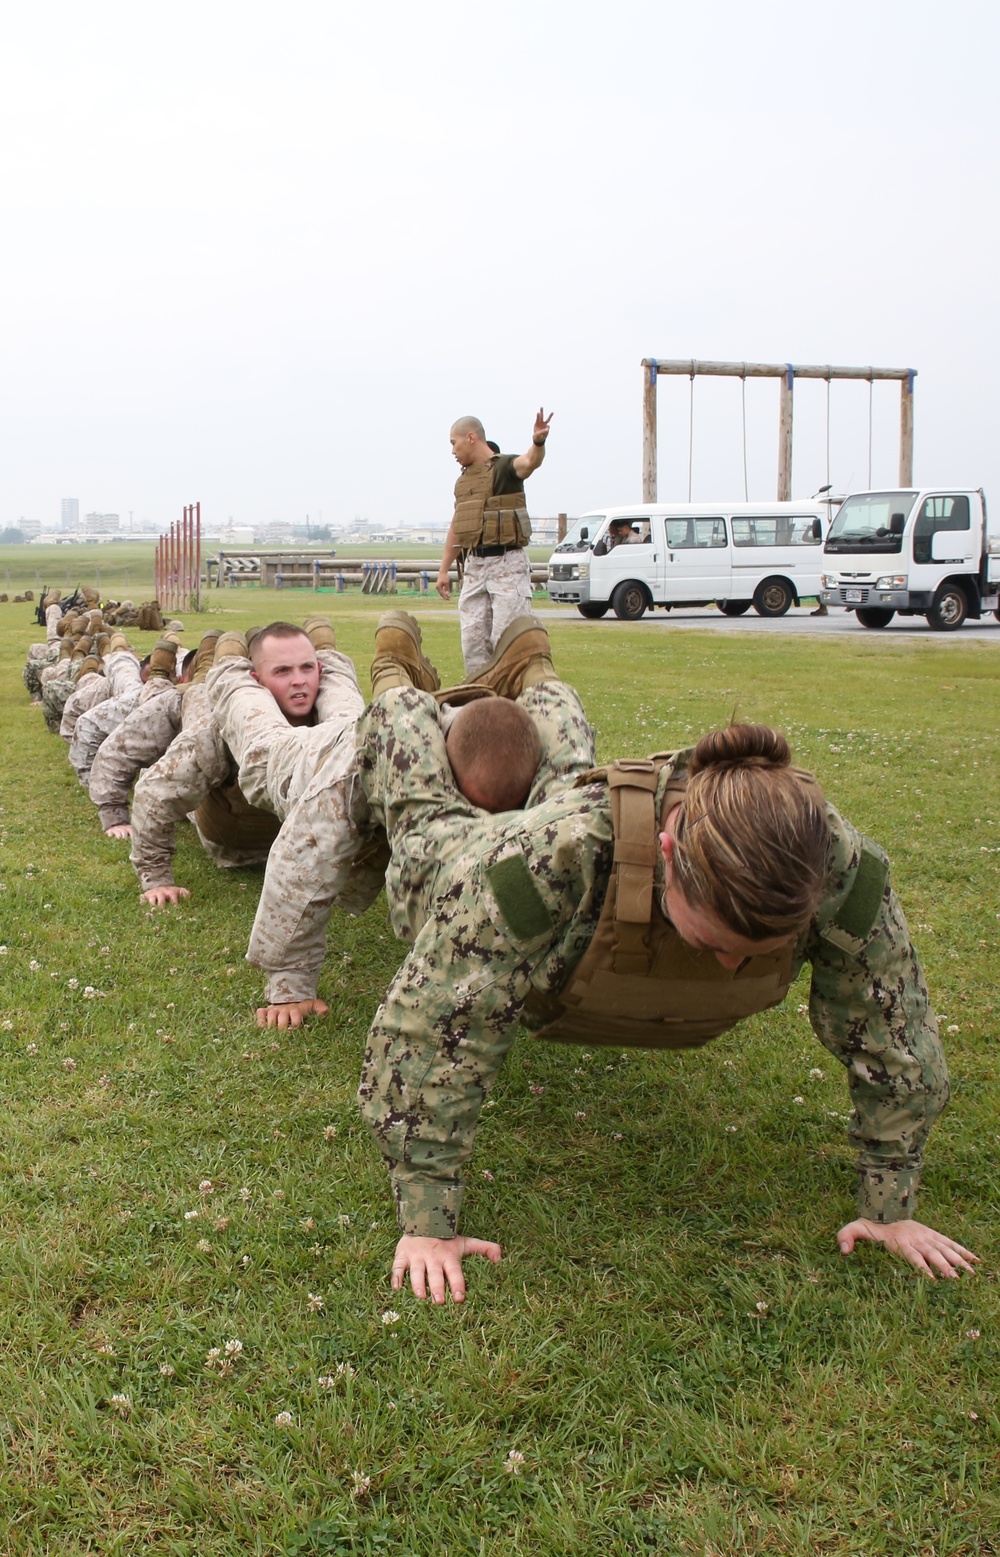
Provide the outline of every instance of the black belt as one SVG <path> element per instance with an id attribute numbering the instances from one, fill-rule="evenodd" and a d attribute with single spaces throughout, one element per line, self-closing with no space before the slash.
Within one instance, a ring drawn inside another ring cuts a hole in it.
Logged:
<path id="1" fill-rule="evenodd" d="M 517 542 L 509 545 L 481 546 L 471 548 L 468 554 L 481 558 L 494 557 L 502 555 L 510 551 L 523 549 Z"/>

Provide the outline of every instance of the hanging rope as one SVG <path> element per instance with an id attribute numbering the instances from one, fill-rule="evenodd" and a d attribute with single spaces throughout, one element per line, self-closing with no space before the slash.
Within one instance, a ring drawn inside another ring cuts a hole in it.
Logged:
<path id="1" fill-rule="evenodd" d="M 689 419 L 689 449 L 688 472 L 688 502 L 691 503 L 692 491 L 693 459 L 693 427 L 694 405 L 694 385 L 697 362 L 692 358 L 690 374 Z"/>
<path id="2" fill-rule="evenodd" d="M 868 489 L 871 490 L 872 484 L 872 452 L 873 430 L 873 371 L 870 366 L 869 371 L 868 437 Z"/>
<path id="3" fill-rule="evenodd" d="M 830 412 L 831 390 L 830 366 L 828 363 L 826 374 L 826 480 L 828 492 L 831 486 L 830 473 Z"/>
<path id="4" fill-rule="evenodd" d="M 744 501 L 748 502 L 747 440 L 746 427 L 746 361 L 742 365 L 741 381 L 742 403 L 742 440 L 744 487 Z"/>

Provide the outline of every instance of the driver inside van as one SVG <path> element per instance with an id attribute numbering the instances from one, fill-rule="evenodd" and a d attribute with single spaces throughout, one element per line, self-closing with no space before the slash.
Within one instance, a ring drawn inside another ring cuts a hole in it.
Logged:
<path id="1" fill-rule="evenodd" d="M 594 545 L 594 556 L 605 556 L 621 544 L 638 544 L 649 538 L 648 533 L 644 536 L 633 526 L 633 522 L 627 519 L 612 520 L 605 535 Z"/>

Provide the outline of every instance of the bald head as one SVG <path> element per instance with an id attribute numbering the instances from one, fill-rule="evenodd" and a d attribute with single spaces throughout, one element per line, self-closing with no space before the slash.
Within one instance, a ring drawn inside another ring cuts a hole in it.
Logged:
<path id="1" fill-rule="evenodd" d="M 452 427 L 452 433 L 464 437 L 472 433 L 479 439 L 485 441 L 485 428 L 479 419 L 469 416 L 465 416 L 457 420 Z"/>
<path id="2" fill-rule="evenodd" d="M 541 757 L 541 743 L 534 721 L 518 704 L 503 698 L 488 698 L 473 702 L 460 709 L 448 730 L 446 744 L 450 763 L 459 789 L 475 806 L 490 812 L 518 809 L 525 804 Z"/>

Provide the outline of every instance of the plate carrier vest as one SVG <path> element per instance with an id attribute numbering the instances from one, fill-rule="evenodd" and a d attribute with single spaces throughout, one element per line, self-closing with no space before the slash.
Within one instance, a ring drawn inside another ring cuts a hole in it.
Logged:
<path id="1" fill-rule="evenodd" d="M 531 991 L 525 1007 L 534 1037 L 562 1042 L 648 1048 L 696 1048 L 730 1030 L 740 1020 L 781 1003 L 792 981 L 793 941 L 777 953 L 749 957 L 735 970 L 724 969 L 712 952 L 690 948 L 660 911 L 654 880 L 659 851 L 656 793 L 664 768 L 673 769 L 676 754 L 659 754 L 647 760 L 622 760 L 579 777 L 577 785 L 605 780 L 610 790 L 614 833 L 613 865 L 600 919 L 588 949 L 558 997 Z M 660 814 L 664 817 L 685 792 L 686 776 L 668 779 Z"/>
<path id="2" fill-rule="evenodd" d="M 493 494 L 494 459 L 464 468 L 455 485 L 454 537 L 464 552 L 480 546 L 501 546 L 519 548 L 527 545 L 531 535 L 531 527 L 523 492 L 500 495 Z"/>

